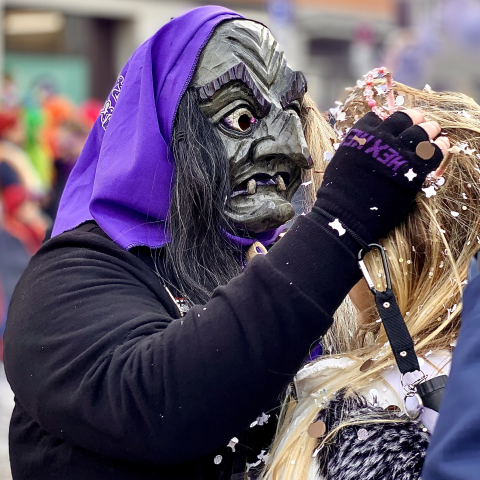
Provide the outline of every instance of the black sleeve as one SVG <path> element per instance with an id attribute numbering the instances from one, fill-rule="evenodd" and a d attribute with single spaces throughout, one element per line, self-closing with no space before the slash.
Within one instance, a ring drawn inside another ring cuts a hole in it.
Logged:
<path id="1" fill-rule="evenodd" d="M 32 260 L 16 289 L 11 305 L 5 338 L 5 363 L 7 375 L 18 401 L 40 425 L 55 436 L 98 453 L 121 459 L 160 465 L 194 460 L 229 442 L 276 401 L 300 366 L 310 347 L 331 325 L 333 312 L 359 277 L 354 253 L 357 247 L 347 236 L 341 237 L 327 225 L 328 221 L 311 215 L 300 219 L 289 233 L 264 257 L 256 257 L 241 275 L 218 289 L 206 305 L 193 307 L 184 318 L 174 320 L 169 315 L 159 293 L 163 289 L 156 276 L 137 258 L 109 240 L 94 234 L 75 231 L 63 234 L 46 243 Z"/>

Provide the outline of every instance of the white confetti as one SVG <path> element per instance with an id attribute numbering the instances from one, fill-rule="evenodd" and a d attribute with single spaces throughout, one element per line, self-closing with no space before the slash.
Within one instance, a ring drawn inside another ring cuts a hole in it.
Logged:
<path id="1" fill-rule="evenodd" d="M 432 353 L 433 355 L 433 351 L 431 350 L 425 354 L 425 357 L 427 357 L 431 355 Z"/>
<path id="2" fill-rule="evenodd" d="M 450 318 L 450 316 L 457 308 L 457 304 L 455 304 L 449 309 L 447 309 L 448 313 L 448 317 L 446 318 Z"/>
<path id="3" fill-rule="evenodd" d="M 312 458 L 315 458 L 322 449 L 324 445 L 322 444 L 321 446 L 316 449 L 315 450 L 312 455 Z"/>
<path id="4" fill-rule="evenodd" d="M 363 428 L 362 428 L 358 430 L 357 435 L 358 439 L 363 441 L 367 439 L 369 436 L 369 434 L 367 430 Z"/>
<path id="5" fill-rule="evenodd" d="M 221 455 L 217 455 L 214 459 L 214 464 L 218 465 L 222 462 L 223 458 Z"/>
<path id="6" fill-rule="evenodd" d="M 452 211 L 450 212 L 453 217 L 458 217 L 459 215 L 459 213 L 454 211 Z"/>
<path id="7" fill-rule="evenodd" d="M 365 81 L 357 80 L 357 87 L 362 88 L 366 85 L 366 82 Z"/>
<path id="8" fill-rule="evenodd" d="M 313 181 L 311 180 L 309 181 L 304 182 L 300 185 L 304 186 L 304 187 L 309 185 L 313 183 Z"/>
<path id="9" fill-rule="evenodd" d="M 443 176 L 439 178 L 438 179 L 435 183 L 436 186 L 440 187 L 444 185 L 445 183 L 445 179 Z"/>
<path id="10" fill-rule="evenodd" d="M 457 114 L 459 114 L 459 115 L 463 116 L 468 119 L 471 119 L 471 115 L 467 112 L 464 110 L 463 110 Z"/>
<path id="11" fill-rule="evenodd" d="M 257 457 L 259 460 L 265 463 L 267 463 L 269 459 L 270 456 L 267 452 L 266 454 L 266 450 L 262 450 L 260 454 Z"/>
<path id="12" fill-rule="evenodd" d="M 450 152 L 455 154 L 459 153 L 463 151 L 466 155 L 471 155 L 477 150 L 475 149 L 471 149 L 466 141 L 462 143 L 459 143 L 455 146 L 451 147 L 449 150 Z"/>
<path id="13" fill-rule="evenodd" d="M 248 471 L 252 468 L 254 468 L 260 465 L 261 464 L 261 460 L 259 460 L 256 462 L 251 464 L 247 463 L 246 464 L 247 467 L 246 472 L 250 472 Z"/>
<path id="14" fill-rule="evenodd" d="M 346 120 L 346 113 L 342 111 L 337 114 L 336 119 L 338 122 L 342 122 Z"/>
<path id="15" fill-rule="evenodd" d="M 431 186 L 426 188 L 422 188 L 422 190 L 427 198 L 431 198 L 431 197 L 436 195 L 436 190 L 434 185 Z"/>
<path id="16" fill-rule="evenodd" d="M 407 177 L 409 181 L 411 181 L 418 175 L 413 171 L 414 170 L 410 168 L 406 174 L 405 173 L 405 177 Z"/>
<path id="17" fill-rule="evenodd" d="M 330 162 L 332 159 L 334 155 L 332 152 L 327 152 L 329 151 L 325 152 L 324 151 L 324 156 L 323 156 L 325 161 L 328 162 Z"/>
<path id="18" fill-rule="evenodd" d="M 467 195 L 464 193 L 462 193 L 462 198 L 464 199 L 468 199 Z"/>
<path id="19" fill-rule="evenodd" d="M 256 421 L 255 421 L 250 424 L 250 428 L 251 428 L 255 427 L 258 423 L 257 419 Z"/>
<path id="20" fill-rule="evenodd" d="M 371 210 L 378 210 L 378 207 L 373 207 L 371 208 L 369 209 Z"/>
<path id="21" fill-rule="evenodd" d="M 405 101 L 405 98 L 402 96 L 400 95 L 396 97 L 395 101 L 395 105 L 398 107 L 403 105 Z"/>
<path id="22" fill-rule="evenodd" d="M 232 452 L 235 452 L 235 447 L 238 443 L 239 442 L 238 438 L 234 437 L 230 440 L 230 441 L 227 447 L 230 447 L 232 450 Z"/>
<path id="23" fill-rule="evenodd" d="M 335 219 L 334 221 L 329 223 L 328 225 L 333 229 L 338 231 L 339 235 L 339 236 L 343 236 L 346 232 L 345 228 L 342 225 L 339 220 L 340 219 Z"/>
<path id="24" fill-rule="evenodd" d="M 431 93 L 432 91 L 432 90 L 429 84 L 426 84 L 424 88 L 424 91 L 428 92 L 426 93 Z"/>
<path id="25" fill-rule="evenodd" d="M 334 143 L 333 146 L 334 149 L 337 150 L 338 150 L 338 149 L 341 144 L 339 143 Z"/>
<path id="26" fill-rule="evenodd" d="M 381 86 L 376 86 L 374 87 L 377 93 L 377 95 L 385 95 L 385 91 L 386 87 L 385 85 L 379 85 Z"/>
<path id="27" fill-rule="evenodd" d="M 270 417 L 271 416 L 264 413 L 263 412 L 261 416 L 257 418 L 257 421 L 259 426 L 263 426 L 264 424 L 268 423 L 268 421 Z"/>

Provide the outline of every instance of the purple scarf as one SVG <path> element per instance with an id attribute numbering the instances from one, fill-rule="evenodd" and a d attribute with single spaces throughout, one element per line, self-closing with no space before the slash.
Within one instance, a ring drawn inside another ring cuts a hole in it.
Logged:
<path id="1" fill-rule="evenodd" d="M 172 178 L 174 174 L 173 157 L 169 149 L 175 115 L 181 99 L 192 78 L 200 53 L 218 24 L 229 19 L 243 18 L 238 14 L 222 7 L 209 6 L 198 8 L 172 20 L 136 50 L 123 69 L 101 113 L 71 174 L 62 197 L 52 236 L 68 231 L 89 220 L 95 220 L 110 238 L 126 249 L 136 246 L 160 247 L 170 241 L 166 222 L 170 203 Z M 255 239 L 270 244 L 280 233 L 280 229 L 261 234 Z M 232 237 L 239 246 L 250 245 L 255 240 Z"/>

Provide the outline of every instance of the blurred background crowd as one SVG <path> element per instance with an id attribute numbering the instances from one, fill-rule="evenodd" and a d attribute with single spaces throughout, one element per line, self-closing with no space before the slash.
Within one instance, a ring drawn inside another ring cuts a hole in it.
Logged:
<path id="1" fill-rule="evenodd" d="M 92 126 L 121 68 L 137 46 L 173 17 L 204 3 L 183 0 L 0 0 L 0 13 L 3 19 L 0 40 L 0 61 L 2 72 L 0 82 L 0 356 L 2 352 L 1 340 L 11 293 L 30 257 L 39 247 L 54 221 L 61 193 Z M 428 83 L 433 90 L 460 91 L 480 100 L 480 0 L 221 0 L 213 3 L 221 4 L 268 25 L 282 46 L 291 65 L 305 73 L 309 84 L 309 92 L 322 110 L 327 110 L 343 99 L 346 88 L 375 66 L 385 65 L 392 71 L 396 80 L 421 89 Z M 8 464 L 7 433 L 12 400 L 5 378 L 0 375 L 0 480 L 11 479 Z"/>

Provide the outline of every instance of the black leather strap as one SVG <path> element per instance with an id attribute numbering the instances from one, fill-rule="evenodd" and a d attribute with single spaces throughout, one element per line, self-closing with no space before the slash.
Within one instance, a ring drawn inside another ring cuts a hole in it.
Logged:
<path id="1" fill-rule="evenodd" d="M 420 368 L 417 357 L 415 353 L 413 341 L 401 313 L 392 290 L 388 289 L 384 291 L 376 291 L 375 295 L 375 299 L 377 307 L 385 329 L 400 372 L 403 374 L 420 370 Z"/>

